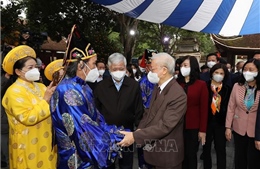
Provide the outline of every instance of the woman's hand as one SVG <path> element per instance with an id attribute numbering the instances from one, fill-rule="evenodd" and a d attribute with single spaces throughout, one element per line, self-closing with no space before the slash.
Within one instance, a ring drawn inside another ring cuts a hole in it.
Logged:
<path id="1" fill-rule="evenodd" d="M 50 100 L 56 88 L 56 86 L 53 86 L 53 82 L 51 82 L 49 86 L 47 88 L 44 95 L 43 99 L 45 100 L 49 103 Z"/>
<path id="2" fill-rule="evenodd" d="M 230 141 L 232 137 L 232 132 L 230 128 L 226 128 L 225 135 L 227 140 Z"/>
<path id="3" fill-rule="evenodd" d="M 257 150 L 260 150 L 260 141 L 255 141 L 255 146 Z"/>
<path id="4" fill-rule="evenodd" d="M 198 134 L 198 138 L 202 145 L 205 145 L 206 139 L 206 133 L 204 132 L 199 132 Z"/>

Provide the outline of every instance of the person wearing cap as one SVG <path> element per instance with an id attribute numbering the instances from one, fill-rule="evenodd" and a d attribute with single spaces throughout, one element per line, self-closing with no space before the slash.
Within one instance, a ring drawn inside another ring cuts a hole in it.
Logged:
<path id="1" fill-rule="evenodd" d="M 36 67 L 36 53 L 30 46 L 22 45 L 11 50 L 6 56 L 3 61 L 3 68 L 8 74 L 17 76 L 17 80 L 8 88 L 2 100 L 2 104 L 8 117 L 9 127 L 9 151 L 10 155 L 9 162 L 10 168 L 24 169 L 29 168 L 55 168 L 57 156 L 55 147 L 52 147 L 52 124 L 49 107 L 50 99 L 55 89 L 51 84 L 46 88 L 43 84 L 34 82 L 38 80 L 40 75 L 39 71 Z"/>
<path id="2" fill-rule="evenodd" d="M 120 155 L 120 148 L 116 146 L 116 142 L 120 141 L 122 137 L 119 133 L 120 128 L 118 128 L 114 125 L 107 125 L 103 117 L 96 108 L 94 102 L 92 91 L 87 82 L 95 82 L 99 75 L 96 65 L 97 56 L 93 49 L 90 48 L 90 45 L 85 38 L 76 25 L 74 25 L 68 40 L 68 45 L 63 63 L 64 63 L 65 76 L 59 83 L 51 99 L 50 107 L 52 116 L 53 126 L 55 134 L 55 143 L 58 147 L 59 159 L 57 169 L 68 169 L 75 168 L 79 169 L 94 168 L 103 168 L 110 165 L 118 154 Z"/>

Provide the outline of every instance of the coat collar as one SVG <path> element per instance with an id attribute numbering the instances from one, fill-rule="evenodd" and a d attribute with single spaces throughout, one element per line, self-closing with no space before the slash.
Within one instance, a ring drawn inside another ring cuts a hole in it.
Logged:
<path id="1" fill-rule="evenodd" d="M 246 87 L 243 85 L 238 88 L 239 96 L 239 101 L 241 106 L 242 104 L 243 109 L 248 112 L 249 111 L 251 111 L 257 109 L 259 102 L 260 93 L 259 91 L 255 91 L 257 92 L 256 95 L 254 102 L 254 103 L 250 109 L 251 110 L 248 110 L 244 102 L 245 93 L 246 91 Z"/>
<path id="2" fill-rule="evenodd" d="M 256 90 L 257 94 L 256 92 L 256 95 L 254 103 L 250 109 L 251 110 L 247 110 L 247 108 L 244 101 L 245 98 L 246 88 L 243 84 L 242 86 L 239 86 L 238 90 L 239 94 L 238 97 L 240 105 L 242 105 L 242 109 L 243 107 L 244 111 L 249 112 L 247 111 L 252 111 L 256 109 L 257 109 L 259 101 L 260 92 Z"/>

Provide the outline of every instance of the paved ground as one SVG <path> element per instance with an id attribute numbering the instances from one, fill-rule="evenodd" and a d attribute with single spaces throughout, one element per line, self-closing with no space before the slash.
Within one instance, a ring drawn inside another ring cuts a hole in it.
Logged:
<path id="1" fill-rule="evenodd" d="M 227 168 L 225 169 L 234 169 L 234 144 L 232 139 L 231 142 L 227 142 L 226 148 L 227 158 Z M 216 162 L 216 154 L 214 149 L 214 145 L 212 145 L 213 149 L 212 147 L 212 165 L 213 163 L 212 169 L 217 169 Z M 203 169 L 203 161 L 199 159 L 199 157 L 202 152 L 202 147 L 200 147 L 198 154 L 198 169 Z"/>
<path id="2" fill-rule="evenodd" d="M 226 146 L 227 156 L 227 168 L 225 169 L 234 169 L 234 144 L 232 140 L 231 142 L 227 142 L 227 148 Z M 212 161 L 213 165 L 212 169 L 217 169 L 216 164 L 216 156 L 214 148 L 214 146 L 211 147 L 213 147 L 212 150 Z M 200 147 L 198 154 L 198 169 L 203 169 L 203 161 L 199 159 L 199 157 L 202 152 L 202 147 Z M 133 169 L 138 169 L 138 164 L 137 153 L 135 153 L 134 158 L 134 165 Z M 8 169 L 6 168 L 0 168 L 3 169 Z"/>
<path id="3" fill-rule="evenodd" d="M 227 168 L 225 169 L 234 169 L 234 143 L 232 139 L 231 142 L 227 142 L 226 148 L 227 158 Z M 214 148 L 214 144 L 213 142 L 212 149 L 212 165 L 213 163 L 212 169 L 217 169 L 216 162 L 216 154 Z M 204 161 L 200 160 L 200 156 L 202 152 L 202 147 L 200 146 L 198 154 L 198 169 L 203 169 L 203 162 Z M 137 153 L 135 153 L 134 165 L 133 169 L 138 169 Z"/>

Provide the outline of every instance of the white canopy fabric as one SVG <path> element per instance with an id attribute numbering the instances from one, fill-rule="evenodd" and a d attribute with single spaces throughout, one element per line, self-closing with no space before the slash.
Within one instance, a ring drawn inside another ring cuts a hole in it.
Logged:
<path id="1" fill-rule="evenodd" d="M 193 31 L 201 32 L 218 34 L 226 36 L 241 35 L 260 33 L 260 0 L 92 0 L 92 1 L 117 12 L 122 13 L 130 17 L 155 23 L 159 23 Z"/>

